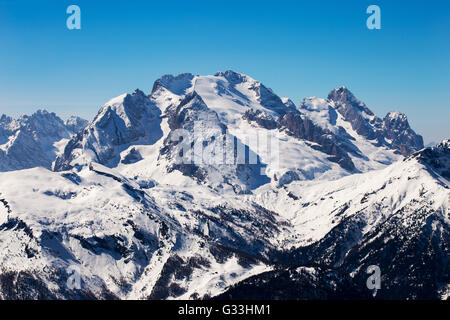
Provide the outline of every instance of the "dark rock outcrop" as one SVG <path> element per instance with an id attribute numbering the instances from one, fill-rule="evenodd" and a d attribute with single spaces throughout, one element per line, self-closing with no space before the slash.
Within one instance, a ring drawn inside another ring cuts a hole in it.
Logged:
<path id="1" fill-rule="evenodd" d="M 343 149 L 341 147 L 337 140 L 337 137 L 332 133 L 316 125 L 309 119 L 298 113 L 289 112 L 278 119 L 277 124 L 280 129 L 285 129 L 287 133 L 297 138 L 317 143 L 319 145 L 312 145 L 311 147 L 332 156 L 328 158 L 328 159 L 339 164 L 343 168 L 349 171 L 355 171 L 355 166 L 347 152 Z"/>
<path id="2" fill-rule="evenodd" d="M 359 100 L 345 87 L 340 87 L 331 91 L 328 96 L 328 100 L 332 101 L 338 112 L 343 116 L 344 120 L 350 122 L 355 131 L 362 136 L 370 140 L 377 139 L 382 126 L 382 122 L 380 118 L 376 117 L 374 113 L 363 103 Z"/>
<path id="3" fill-rule="evenodd" d="M 407 156 L 412 153 L 423 148 L 424 147 L 423 138 L 419 135 L 414 132 L 410 127 L 406 116 L 404 113 L 396 112 L 389 112 L 383 120 L 383 134 L 384 138 L 389 139 L 391 142 L 392 149 L 393 148 L 400 151 L 402 155 Z"/>

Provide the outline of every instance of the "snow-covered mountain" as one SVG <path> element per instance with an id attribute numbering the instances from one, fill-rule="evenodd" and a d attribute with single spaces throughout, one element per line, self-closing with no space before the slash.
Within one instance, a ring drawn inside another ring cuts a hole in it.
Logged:
<path id="1" fill-rule="evenodd" d="M 212 76 L 195 76 L 191 74 L 182 74 L 176 77 L 168 75 L 162 77 L 155 82 L 152 93 L 146 98 L 139 90 L 141 98 L 132 103 L 124 102 L 125 97 L 133 97 L 137 94 L 123 95 L 108 102 L 102 109 L 86 131 L 71 140 L 64 153 L 55 163 L 55 170 L 65 170 L 77 165 L 88 165 L 92 160 L 110 167 L 115 167 L 119 164 L 119 170 L 142 173 L 141 167 L 145 166 L 148 173 L 145 180 L 157 175 L 161 176 L 176 170 L 187 176 L 198 177 L 197 181 L 213 184 L 217 187 L 230 187 L 239 192 L 246 192 L 270 179 L 272 183 L 280 186 L 293 180 L 334 179 L 353 173 L 382 168 L 402 158 L 399 152 L 400 147 L 405 154 L 420 149 L 423 145 L 412 143 L 405 137 L 416 136 L 406 122 L 385 121 L 391 133 L 389 141 L 385 140 L 383 121 L 378 118 L 345 88 L 334 89 L 328 99 L 306 98 L 296 108 L 290 100 L 282 99 L 264 85 L 248 76 L 228 70 Z M 171 163 L 174 158 L 167 156 L 180 150 L 169 150 L 178 145 L 170 140 L 186 126 L 176 121 L 190 121 L 187 141 L 208 144 L 211 150 L 217 148 L 227 149 L 226 138 L 235 139 L 241 144 L 245 154 L 251 153 L 243 167 L 241 159 L 230 159 L 234 166 L 229 165 L 218 170 L 204 163 L 184 165 Z M 129 120 L 126 111 L 116 112 L 116 107 L 125 110 L 136 108 L 148 113 L 153 122 L 148 125 L 146 116 L 139 120 L 145 122 L 145 127 Z M 202 131 L 199 135 L 204 141 L 195 140 L 194 121 Z M 132 151 L 133 164 L 122 166 L 123 160 Z M 196 101 L 192 111 L 184 106 L 191 97 Z M 360 121 L 366 127 L 369 134 L 357 127 Z M 215 177 L 209 180 L 203 177 L 206 172 Z M 252 176 L 254 181 L 244 181 L 244 176 Z M 364 106 L 365 119 L 358 110 Z M 204 129 L 209 127 L 216 128 L 207 134 Z M 147 153 L 153 156 L 142 157 L 141 153 Z M 184 120 L 185 113 L 193 116 Z M 254 176 L 255 169 L 262 174 Z M 206 140 L 217 138 L 214 143 Z M 203 122 L 200 126 L 200 113 Z"/>
<path id="2" fill-rule="evenodd" d="M 270 89 L 246 75 L 227 70 L 211 76 L 166 75 L 156 81 L 149 96 L 139 90 L 108 101 L 89 124 L 73 118 L 60 127 L 74 132 L 54 161 L 52 171 L 40 168 L 0 173 L 0 298 L 193 299 L 215 297 L 258 297 L 271 283 L 272 298 L 316 298 L 372 296 L 366 287 L 367 265 L 379 265 L 383 273 L 383 286 L 376 297 L 395 298 L 447 298 L 450 284 L 448 269 L 449 235 L 449 142 L 445 141 L 435 147 L 423 149 L 422 138 L 413 132 L 402 113 L 390 113 L 382 121 L 345 87 L 334 89 L 326 99 L 312 97 L 303 99 L 297 106 L 287 98 L 280 98 Z M 13 120 L 4 116 L 0 120 L 0 139 L 9 140 Z M 82 277 L 80 287 L 66 285 L 74 271 Z M 277 283 L 304 289 L 277 293 Z"/>
<path id="3" fill-rule="evenodd" d="M 400 151 L 405 156 L 424 147 L 423 142 L 423 138 L 415 133 L 410 127 L 405 114 L 400 112 L 389 112 L 382 121 L 363 103 L 359 100 L 345 87 L 333 89 L 328 96 L 328 100 L 332 102 L 339 113 L 343 116 L 344 120 L 350 122 L 353 129 L 360 135 L 365 137 L 370 140 L 376 140 L 381 145 L 388 143 L 389 147 Z"/>
<path id="4" fill-rule="evenodd" d="M 16 120 L 3 114 L 0 119 L 0 171 L 10 171 L 36 167 L 40 166 L 51 169 L 51 165 L 59 151 L 76 131 L 82 129 L 86 121 L 79 118 L 72 118 L 66 123 L 53 113 L 50 113 L 44 110 L 40 110 L 30 116 L 25 115 Z"/>

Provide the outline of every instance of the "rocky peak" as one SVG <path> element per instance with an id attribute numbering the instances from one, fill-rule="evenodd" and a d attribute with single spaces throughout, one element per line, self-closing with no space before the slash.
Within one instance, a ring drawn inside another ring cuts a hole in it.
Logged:
<path id="1" fill-rule="evenodd" d="M 254 87 L 256 92 L 258 96 L 258 100 L 262 106 L 268 109 L 276 112 L 280 115 L 283 115 L 292 110 L 289 109 L 283 102 L 271 89 L 266 87 L 258 82 L 258 85 Z"/>
<path id="2" fill-rule="evenodd" d="M 247 75 L 236 72 L 232 70 L 228 70 L 224 72 L 220 71 L 215 74 L 215 76 L 219 77 L 223 77 L 227 79 L 230 83 L 235 84 L 245 82 L 249 80 L 254 80 L 247 76 Z"/>
<path id="3" fill-rule="evenodd" d="M 0 120 L 0 143 L 4 144 L 0 152 L 0 158 L 2 158 L 0 165 L 0 171 L 6 171 L 26 169 L 41 166 L 46 168 L 50 168 L 58 150 L 54 143 L 70 138 L 70 132 L 65 125 L 63 121 L 55 113 L 44 110 L 39 110 L 30 116 L 24 115 L 16 120 L 6 116 L 2 116 Z"/>
<path id="4" fill-rule="evenodd" d="M 328 95 L 328 100 L 333 101 L 337 108 L 345 110 L 351 108 L 359 112 L 363 112 L 372 117 L 374 114 L 371 110 L 367 108 L 365 104 L 355 97 L 353 93 L 347 88 L 345 86 L 341 86 L 332 90 Z"/>
<path id="5" fill-rule="evenodd" d="M 399 150 L 405 157 L 412 153 L 423 148 L 424 147 L 423 140 L 422 136 L 418 135 L 410 128 L 406 115 L 400 112 L 389 112 L 383 120 L 383 135 L 390 143 L 392 148 Z"/>
<path id="6" fill-rule="evenodd" d="M 354 130 L 360 135 L 370 140 L 378 138 L 377 130 L 381 125 L 381 119 L 375 116 L 371 110 L 367 108 L 365 104 L 355 97 L 352 92 L 343 86 L 331 91 L 328 96 L 328 100 L 332 102 L 338 112 L 343 116 L 344 120 L 350 122 Z"/>
<path id="7" fill-rule="evenodd" d="M 176 95 L 182 95 L 186 94 L 188 89 L 192 86 L 192 80 L 194 79 L 194 75 L 190 73 L 182 73 L 177 76 L 169 75 L 164 75 L 160 78 L 156 80 L 153 86 L 152 94 L 161 88 L 164 88 Z"/>
<path id="8" fill-rule="evenodd" d="M 45 110 L 39 110 L 30 116 L 26 115 L 21 116 L 18 120 L 20 124 L 20 129 L 22 132 L 25 131 L 30 135 L 37 137 L 48 137 L 57 139 L 68 138 L 70 134 L 65 126 L 64 121 L 60 118 L 53 112 L 49 112 Z"/>
<path id="9" fill-rule="evenodd" d="M 394 111 L 388 113 L 383 120 L 385 128 L 391 129 L 402 130 L 410 129 L 407 117 L 404 113 L 398 112 L 394 112 Z"/>
<path id="10" fill-rule="evenodd" d="M 162 134 L 160 123 L 160 116 L 161 112 L 154 102 L 140 90 L 136 89 L 132 94 L 124 94 L 108 101 L 100 110 L 96 117 L 86 128 L 83 132 L 80 132 L 69 141 L 65 149 L 64 154 L 58 157 L 55 162 L 54 171 L 60 171 L 69 169 L 75 165 L 86 165 L 91 161 L 97 162 L 104 165 L 113 166 L 117 164 L 120 160 L 120 153 L 130 146 L 133 143 L 138 143 L 146 145 L 154 143 L 161 138 Z M 84 150 L 81 153 L 79 149 Z"/>

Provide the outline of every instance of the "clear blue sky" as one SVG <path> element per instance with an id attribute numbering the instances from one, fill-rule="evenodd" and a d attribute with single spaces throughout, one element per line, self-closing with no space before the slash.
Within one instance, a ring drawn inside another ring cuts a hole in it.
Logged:
<path id="1" fill-rule="evenodd" d="M 101 105 L 112 97 L 139 88 L 149 93 L 155 80 L 163 74 L 189 72 L 196 74 L 212 74 L 217 71 L 230 69 L 247 74 L 260 81 L 280 95 L 289 97 L 297 104 L 302 97 L 313 95 L 323 97 L 334 87 L 346 85 L 377 114 L 382 117 L 391 109 L 406 112 L 413 128 L 424 136 L 426 142 L 450 138 L 450 1 L 363 0 L 319 1 L 248 0 L 120 1 L 93 0 L 49 1 L 0 0 L 0 112 L 16 116 L 43 107 L 64 117 L 77 114 L 90 119 L 95 115 Z M 81 7 L 82 29 L 69 31 L 66 27 L 66 9 L 72 3 Z M 366 26 L 366 9 L 372 3 L 381 7 L 382 30 L 368 30 Z"/>

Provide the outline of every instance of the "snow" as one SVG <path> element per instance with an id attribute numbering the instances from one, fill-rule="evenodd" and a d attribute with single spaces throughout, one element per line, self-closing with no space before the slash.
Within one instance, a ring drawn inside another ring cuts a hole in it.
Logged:
<path id="1" fill-rule="evenodd" d="M 444 187 L 415 159 L 406 161 L 398 162 L 384 169 L 348 176 L 331 181 L 295 181 L 282 188 L 274 188 L 269 185 L 262 186 L 250 195 L 239 195 L 215 191 L 204 185 L 181 183 L 177 186 L 160 183 L 147 190 L 143 189 L 132 179 L 126 177 L 116 169 L 112 169 L 95 163 L 77 173 L 78 179 L 77 184 L 63 176 L 68 172 L 57 173 L 41 168 L 37 168 L 0 174 L 1 198 L 7 199 L 12 211 L 8 219 L 19 218 L 29 226 L 37 240 L 50 232 L 56 232 L 62 235 L 62 244 L 74 257 L 65 259 L 61 248 L 53 244 L 61 254 L 59 258 L 19 232 L 4 231 L 0 236 L 0 263 L 6 268 L 21 269 L 42 268 L 50 262 L 65 266 L 72 264 L 79 265 L 85 278 L 91 277 L 103 282 L 116 294 L 123 298 L 140 299 L 150 294 L 166 261 L 174 252 L 185 260 L 190 257 L 200 255 L 211 262 L 208 268 L 194 269 L 189 279 L 173 280 L 187 291 L 177 298 L 188 299 L 193 293 L 218 295 L 231 285 L 251 276 L 270 270 L 269 266 L 260 263 L 249 268 L 242 267 L 233 256 L 220 264 L 207 252 L 199 246 L 201 237 L 212 237 L 218 229 L 211 229 L 201 220 L 213 218 L 217 214 L 206 209 L 221 205 L 240 210 L 251 210 L 254 203 L 275 213 L 275 224 L 283 227 L 279 233 L 273 233 L 267 240 L 271 246 L 288 249 L 313 243 L 321 239 L 335 226 L 348 217 L 359 215 L 364 223 L 363 234 L 368 233 L 401 209 L 414 203 L 415 199 L 426 197 L 443 222 L 450 225 L 448 214 L 450 194 L 449 189 Z M 134 240 L 132 230 L 125 226 L 130 219 L 142 230 L 159 240 L 162 251 L 158 254 L 148 252 L 150 260 L 143 260 L 137 257 L 125 264 L 125 258 L 117 260 L 107 253 L 95 254 L 81 246 L 74 236 L 89 238 L 95 235 L 100 238 L 119 234 L 124 240 L 124 246 L 137 245 L 136 251 L 147 250 Z M 159 234 L 158 223 L 142 214 L 145 206 L 153 206 L 152 214 L 168 224 L 173 233 L 166 241 Z M 111 278 L 123 278 L 133 283 L 133 290 L 125 293 Z M 21 253 L 24 242 L 40 253 L 31 260 Z M 124 184 L 142 192 L 142 200 L 138 201 L 124 188 Z M 233 221 L 234 232 L 245 232 L 238 225 L 243 222 Z M 201 229 L 204 236 L 194 236 L 191 231 L 197 228 Z M 203 218 L 190 214 L 199 210 L 207 214 Z M 5 209 L 0 205 L 0 217 L 5 223 Z M 98 283 L 93 281 L 88 284 L 93 291 Z M 130 166 L 135 168 L 129 172 L 137 172 L 139 162 Z M 301 269 L 305 272 L 314 274 L 313 270 Z M 231 235 L 224 234 L 222 241 Z M 349 207 L 341 212 L 344 206 Z"/>
<path id="2" fill-rule="evenodd" d="M 0 203 L 0 225 L 7 222 L 8 220 L 8 211 L 6 207 L 5 207 L 3 203 Z"/>
<path id="3" fill-rule="evenodd" d="M 338 128 L 336 125 L 336 121 L 338 114 L 331 105 L 330 102 L 325 99 L 314 97 L 310 97 L 302 100 L 299 105 L 298 109 L 301 113 L 306 115 L 310 119 L 317 125 L 334 133 L 338 133 Z"/>
<path id="4" fill-rule="evenodd" d="M 178 298 L 184 300 L 191 298 L 194 293 L 202 293 L 206 292 L 209 296 L 214 297 L 224 292 L 230 285 L 235 284 L 243 280 L 255 275 L 272 270 L 272 268 L 263 264 L 260 264 L 252 268 L 250 272 L 240 265 L 239 265 L 237 257 L 233 257 L 222 264 L 215 262 L 207 270 L 197 271 L 192 277 L 190 288 L 192 288 Z"/>
<path id="5" fill-rule="evenodd" d="M 127 95 L 127 93 L 124 93 L 116 97 L 111 99 L 104 104 L 105 106 L 118 107 L 123 104 L 124 100 Z"/>
<path id="6" fill-rule="evenodd" d="M 138 90 L 131 94 L 123 94 L 107 102 L 80 137 L 67 135 L 42 138 L 43 150 L 57 154 L 71 165 L 56 172 L 36 166 L 30 169 L 0 172 L 0 199 L 5 199 L 10 207 L 11 214 L 4 203 L 0 203 L 0 265 L 8 270 L 33 270 L 57 291 L 59 284 L 43 273 L 44 268 L 79 266 L 88 290 L 99 296 L 103 284 L 120 299 L 146 299 L 151 295 L 167 263 L 177 257 L 185 263 L 192 258 L 204 258 L 206 263 L 197 267 L 186 277 L 168 276 L 168 283 L 177 285 L 185 290 L 181 295 L 167 298 L 189 299 L 193 296 L 218 295 L 236 283 L 251 276 L 272 270 L 271 266 L 259 261 L 243 267 L 237 250 L 263 258 L 271 250 L 287 250 L 316 243 L 347 218 L 358 217 L 361 222 L 361 237 L 374 230 L 401 209 L 405 209 L 404 218 L 414 217 L 414 210 L 427 202 L 444 224 L 450 225 L 448 212 L 450 195 L 447 180 L 422 162 L 420 155 L 414 155 L 404 161 L 402 156 L 359 135 L 335 109 L 332 101 L 315 97 L 302 99 L 297 109 L 316 125 L 353 144 L 358 151 L 349 154 L 359 173 L 351 174 L 329 159 L 327 155 L 313 148 L 315 143 L 297 139 L 278 129 L 268 130 L 242 118 L 246 111 L 259 110 L 269 117 L 277 118 L 281 111 L 295 105 L 289 99 L 276 97 L 272 91 L 250 77 L 229 71 L 211 76 L 164 76 L 158 80 L 150 97 Z M 199 96 L 190 102 L 199 108 L 190 115 L 201 120 L 204 137 L 214 136 L 222 124 L 226 126 L 229 133 L 244 143 L 267 165 L 264 172 L 271 181 L 251 189 L 247 194 L 239 194 L 221 179 L 235 180 L 235 167 L 205 166 L 209 180 L 201 182 L 176 170 L 167 172 L 173 161 L 161 153 L 172 131 L 167 120 L 186 95 Z M 0 131 L 1 142 L 0 164 L 5 163 L 3 153 L 21 137 L 17 122 L 2 117 Z M 211 249 L 218 245 L 237 249 L 222 261 L 212 254 Z M 75 146 L 66 160 L 62 153 L 69 140 Z M 29 228 L 7 228 L 7 224 L 20 220 Z M 131 151 L 140 155 L 135 162 L 122 162 Z M 301 267 L 296 271 L 316 275 L 314 268 Z M 450 146 L 448 140 L 439 144 L 444 150 Z M 251 137 L 265 137 L 272 145 Z M 122 280 L 130 289 L 120 286 Z M 8 133 L 3 138 L 1 128 Z"/>

